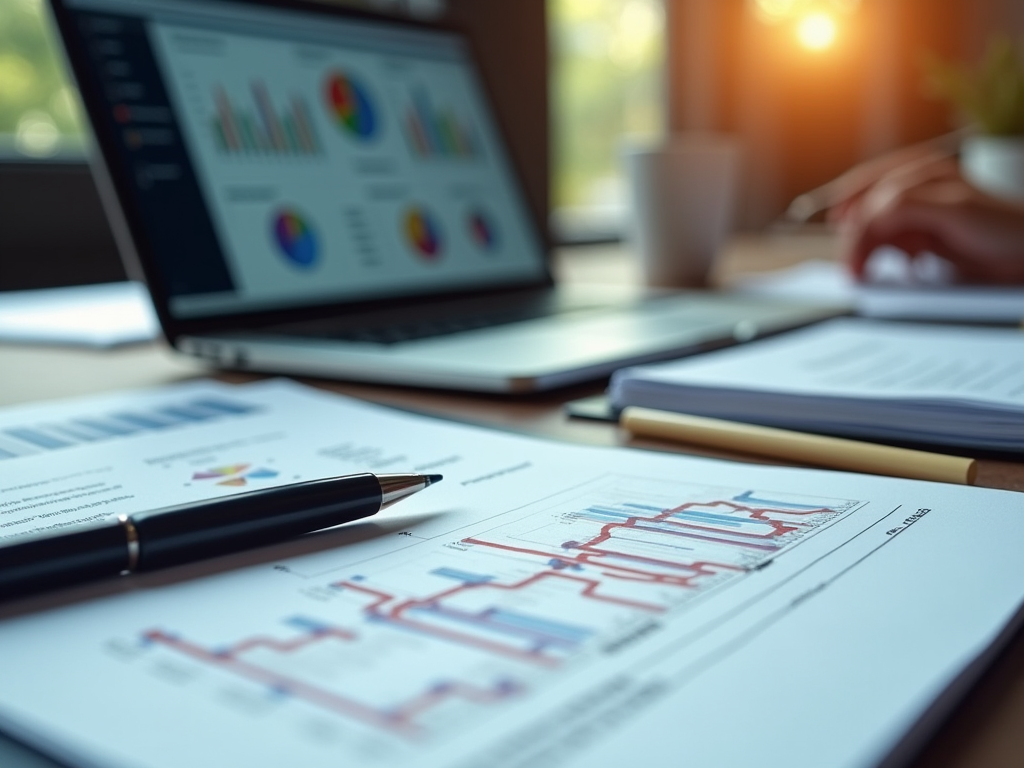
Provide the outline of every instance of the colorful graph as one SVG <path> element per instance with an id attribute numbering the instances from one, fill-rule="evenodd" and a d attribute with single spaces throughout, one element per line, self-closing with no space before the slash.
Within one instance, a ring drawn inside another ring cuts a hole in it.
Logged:
<path id="1" fill-rule="evenodd" d="M 424 158 L 431 157 L 456 158 L 468 159 L 476 157 L 479 153 L 478 145 L 468 122 L 461 120 L 451 109 L 435 107 L 428 92 L 424 90 L 416 90 L 411 97 L 411 103 L 405 115 L 404 129 L 407 140 L 414 154 Z"/>
<path id="2" fill-rule="evenodd" d="M 281 252 L 292 265 L 302 268 L 309 268 L 315 265 L 318 255 L 318 246 L 316 234 L 305 218 L 296 211 L 286 208 L 275 215 L 273 221 L 273 236 Z"/>
<path id="3" fill-rule="evenodd" d="M 261 480 L 274 478 L 280 475 L 278 471 L 265 468 L 253 468 L 251 464 L 236 464 L 207 469 L 194 472 L 192 476 L 192 481 L 202 481 L 213 480 L 218 485 L 233 487 L 247 486 L 250 480 Z"/>
<path id="4" fill-rule="evenodd" d="M 459 700 L 473 704 L 485 704 L 497 702 L 519 694 L 522 689 L 515 681 L 500 678 L 485 686 L 470 685 L 456 680 L 437 680 L 431 682 L 404 700 L 382 707 L 283 675 L 247 659 L 253 651 L 268 650 L 273 653 L 297 656 L 323 642 L 356 643 L 360 641 L 359 635 L 304 617 L 293 617 L 285 622 L 300 633 L 297 637 L 284 641 L 260 637 L 247 639 L 228 647 L 208 649 L 173 634 L 157 630 L 146 631 L 143 636 L 144 645 L 160 645 L 273 690 L 277 696 L 303 699 L 329 712 L 399 735 L 414 737 L 421 734 L 415 719 L 452 700 Z"/>
<path id="5" fill-rule="evenodd" d="M 143 632 L 142 646 L 176 654 L 256 685 L 277 698 L 294 699 L 375 732 L 410 740 L 444 731 L 456 734 L 509 699 L 525 697 L 556 680 L 559 670 L 600 661 L 602 649 L 640 637 L 708 591 L 740 581 L 821 528 L 856 508 L 860 502 L 733 489 L 691 487 L 652 479 L 611 477 L 508 515 L 511 519 L 449 545 L 422 544 L 422 549 L 403 551 L 401 559 L 367 565 L 331 582 L 313 613 L 288 617 L 275 626 L 223 644 L 203 642 L 163 628 Z"/>
<path id="6" fill-rule="evenodd" d="M 377 133 L 379 129 L 376 111 L 364 86 L 351 76 L 336 72 L 328 76 L 325 83 L 325 98 L 327 109 L 337 124 L 347 133 L 362 140 L 372 139 Z"/>
<path id="7" fill-rule="evenodd" d="M 443 247 L 440 229 L 434 217 L 426 210 L 418 206 L 407 209 L 403 217 L 403 231 L 406 239 L 416 253 L 428 261 L 434 261 L 440 258 Z"/>
<path id="8" fill-rule="evenodd" d="M 319 155 L 322 150 L 305 101 L 299 96 L 290 97 L 286 108 L 279 112 L 272 101 L 264 83 L 255 80 L 250 87 L 255 109 L 241 109 L 234 106 L 224 88 L 218 87 L 213 91 L 217 114 L 210 123 L 218 151 L 227 154 L 260 155 Z"/>
<path id="9" fill-rule="evenodd" d="M 470 212 L 467 217 L 467 226 L 471 239 L 480 249 L 490 252 L 496 250 L 498 243 L 497 233 L 492 220 L 486 213 L 478 209 Z"/>

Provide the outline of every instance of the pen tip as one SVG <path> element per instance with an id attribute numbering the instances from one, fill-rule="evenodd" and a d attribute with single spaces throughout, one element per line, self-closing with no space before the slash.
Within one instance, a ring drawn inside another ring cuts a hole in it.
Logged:
<path id="1" fill-rule="evenodd" d="M 443 476 L 439 474 L 429 474 L 424 476 L 425 480 L 425 486 L 429 486 L 436 483 L 441 481 L 443 478 Z"/>

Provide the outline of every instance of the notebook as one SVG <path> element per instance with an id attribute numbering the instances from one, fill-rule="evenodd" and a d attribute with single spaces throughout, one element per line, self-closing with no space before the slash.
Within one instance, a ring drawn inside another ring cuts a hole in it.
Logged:
<path id="1" fill-rule="evenodd" d="M 1016 329 L 927 325 L 841 318 L 739 348 L 719 351 L 694 359 L 627 369 L 613 375 L 609 395 L 616 409 L 635 405 L 792 429 L 885 440 L 1009 452 L 1024 452 L 1024 333 Z"/>
<path id="2" fill-rule="evenodd" d="M 324 4 L 220 0 L 53 0 L 54 12 L 100 148 L 98 177 L 121 249 L 146 279 L 165 335 L 177 350 L 229 367 L 488 391 L 531 391 L 598 377 L 622 366 L 775 332 L 833 314 L 836 310 L 787 302 L 687 295 L 644 297 L 617 288 L 559 291 L 551 279 L 543 227 L 533 218 L 467 37 L 454 30 Z"/>

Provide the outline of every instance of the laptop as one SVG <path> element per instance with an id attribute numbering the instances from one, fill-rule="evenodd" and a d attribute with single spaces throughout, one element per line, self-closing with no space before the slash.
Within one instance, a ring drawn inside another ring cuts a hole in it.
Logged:
<path id="1" fill-rule="evenodd" d="M 100 150 L 96 170 L 98 185 L 125 261 L 141 270 L 167 339 L 179 351 L 231 368 L 480 391 L 530 392 L 597 378 L 623 367 L 795 327 L 834 314 L 819 307 L 691 294 L 646 296 L 612 287 L 559 289 L 551 277 L 544 227 L 533 217 L 467 37 L 457 30 L 335 6 L 301 2 L 221 0 L 51 0 L 55 17 Z"/>

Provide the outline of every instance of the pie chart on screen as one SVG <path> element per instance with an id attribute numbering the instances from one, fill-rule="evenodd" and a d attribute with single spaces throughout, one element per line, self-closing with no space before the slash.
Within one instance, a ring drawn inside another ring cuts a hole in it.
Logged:
<path id="1" fill-rule="evenodd" d="M 498 242 L 496 229 L 491 218 L 483 210 L 477 209 L 469 212 L 467 219 L 467 226 L 473 242 L 483 251 L 492 252 L 496 249 Z"/>
<path id="2" fill-rule="evenodd" d="M 327 77 L 325 87 L 325 97 L 327 110 L 338 127 L 344 132 L 363 141 L 367 141 L 375 137 L 379 129 L 377 117 L 374 107 L 364 86 L 349 75 L 335 71 Z"/>
<path id="3" fill-rule="evenodd" d="M 417 206 L 407 210 L 403 218 L 403 227 L 406 240 L 412 247 L 415 253 L 427 261 L 435 261 L 440 258 L 442 251 L 442 246 L 440 230 L 436 221 L 430 213 L 422 208 Z"/>
<path id="4" fill-rule="evenodd" d="M 316 264 L 318 257 L 318 246 L 316 234 L 307 219 L 293 209 L 282 209 L 273 218 L 273 235 L 280 252 L 291 265 L 307 270 Z"/>

